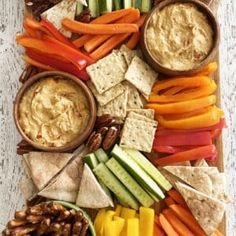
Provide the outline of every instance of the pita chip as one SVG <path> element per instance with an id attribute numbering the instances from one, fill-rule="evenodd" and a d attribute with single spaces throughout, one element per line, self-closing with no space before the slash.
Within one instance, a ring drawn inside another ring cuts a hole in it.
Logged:
<path id="1" fill-rule="evenodd" d="M 207 235 L 212 235 L 216 229 L 217 229 L 223 218 L 225 210 L 225 204 L 218 200 L 210 197 L 205 194 L 195 190 L 192 188 L 184 184 L 180 183 L 176 183 L 176 186 L 178 190 L 181 194 L 185 200 L 187 204 L 193 215 Z"/>
<path id="2" fill-rule="evenodd" d="M 58 175 L 51 180 L 47 186 L 38 193 L 38 195 L 48 198 L 66 201 L 73 202 L 75 202 L 79 188 L 83 170 L 83 166 L 81 154 L 80 154 L 68 164 Z"/>
<path id="3" fill-rule="evenodd" d="M 77 205 L 81 207 L 90 208 L 102 208 L 112 206 L 114 205 L 112 199 L 108 196 L 99 183 L 90 168 L 85 163 L 83 173 L 79 190 L 76 202 Z"/>
<path id="4" fill-rule="evenodd" d="M 23 178 L 19 184 L 19 188 L 23 194 L 23 195 L 26 200 L 30 198 L 38 192 L 36 191 L 38 191 L 31 178 L 24 178 L 24 180 Z"/>
<path id="5" fill-rule="evenodd" d="M 76 11 L 77 0 L 63 0 L 57 4 L 51 8 L 50 8 L 41 14 L 41 18 L 44 19 L 48 20 L 50 22 L 63 34 L 67 37 L 70 38 L 72 34 L 72 33 L 64 28 L 63 27 L 61 23 L 62 19 L 66 17 L 72 20 L 74 20 Z"/>
<path id="6" fill-rule="evenodd" d="M 197 160 L 194 164 L 195 167 L 208 167 L 209 166 L 205 160 L 206 159 L 199 159 L 201 160 Z"/>
<path id="7" fill-rule="evenodd" d="M 29 169 L 30 175 L 34 183 L 38 189 L 39 190 L 43 189 L 52 178 L 67 164 L 72 157 L 72 153 L 59 153 L 37 152 L 31 152 L 26 155 L 24 155 L 24 159 Z"/>

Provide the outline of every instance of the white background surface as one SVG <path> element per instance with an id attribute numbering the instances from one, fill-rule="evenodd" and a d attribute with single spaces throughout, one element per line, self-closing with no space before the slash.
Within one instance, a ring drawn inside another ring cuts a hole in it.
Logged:
<path id="1" fill-rule="evenodd" d="M 16 209 L 21 209 L 24 201 L 21 193 L 18 188 L 18 184 L 22 176 L 23 172 L 20 157 L 16 155 L 16 145 L 20 138 L 15 127 L 12 114 L 12 108 L 14 97 L 19 86 L 18 78 L 22 71 L 23 67 L 23 63 L 20 56 L 21 49 L 15 45 L 15 34 L 22 30 L 23 7 L 24 9 L 23 0 L 0 0 L 0 230 L 1 232 L 8 219 L 12 217 Z M 232 198 L 232 202 L 227 209 L 227 228 L 228 236 L 236 236 L 236 140 L 236 0 L 222 0 L 218 12 L 221 29 L 221 39 L 220 52 L 222 107 L 225 112 L 228 128 L 223 134 L 224 146 L 225 170 L 227 182 L 227 189 Z"/>

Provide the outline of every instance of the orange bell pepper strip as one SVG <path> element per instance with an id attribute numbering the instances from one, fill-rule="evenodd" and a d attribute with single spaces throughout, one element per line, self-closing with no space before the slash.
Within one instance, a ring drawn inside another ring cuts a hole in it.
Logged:
<path id="1" fill-rule="evenodd" d="M 215 91 L 217 87 L 215 81 L 205 76 L 202 76 L 198 77 L 187 77 L 183 78 L 171 79 L 164 81 L 159 81 L 154 85 L 152 89 L 152 93 L 149 97 L 149 102 L 153 103 L 158 102 L 156 103 L 160 103 L 179 102 L 202 97 L 207 96 L 215 92 Z M 161 93 L 164 89 L 165 93 L 169 89 L 176 86 L 182 86 L 184 90 L 182 90 L 176 94 L 166 95 Z"/>
<path id="2" fill-rule="evenodd" d="M 224 114 L 224 112 L 222 110 L 215 106 L 214 106 L 210 108 L 210 110 L 205 113 L 198 115 L 190 117 L 180 119 L 172 120 L 165 119 L 163 116 L 159 115 L 158 114 L 157 119 L 160 125 L 166 128 L 175 129 L 189 129 L 204 128 L 210 126 L 216 125 L 220 120 L 220 119 Z"/>
<path id="3" fill-rule="evenodd" d="M 101 34 L 116 34 L 129 33 L 138 32 L 138 28 L 136 24 L 128 24 L 130 23 L 124 24 L 118 24 L 114 23 L 110 24 L 94 24 L 84 23 L 69 19 L 70 18 L 64 18 L 62 21 L 62 23 L 63 27 L 72 32 L 82 34 L 90 34 L 94 35 Z"/>
<path id="4" fill-rule="evenodd" d="M 87 64 L 93 62 L 93 60 L 79 51 L 54 39 L 47 36 L 43 40 L 25 36 L 21 36 L 16 38 L 17 43 L 27 48 L 31 48 L 39 51 L 42 53 L 53 55 L 57 55 L 64 58 L 68 60 L 81 70 L 81 69 L 85 68 Z"/>
<path id="5" fill-rule="evenodd" d="M 210 63 L 199 72 L 194 75 L 197 76 L 206 76 L 210 74 L 215 72 L 218 68 L 218 66 L 217 62 L 213 62 L 211 63 Z"/>
<path id="6" fill-rule="evenodd" d="M 145 105 L 146 107 L 147 108 L 154 109 L 156 114 L 177 114 L 195 111 L 202 108 L 207 107 L 216 103 L 216 96 L 214 95 L 210 95 L 210 96 L 194 99 L 180 102 L 174 103 L 161 104 L 153 103 L 149 103 Z"/>
<path id="7" fill-rule="evenodd" d="M 217 152 L 216 149 L 215 145 L 208 145 L 206 146 L 198 147 L 193 149 L 173 154 L 166 157 L 160 158 L 156 160 L 153 160 L 154 165 L 162 166 L 180 162 L 197 160 L 200 159 L 204 159 L 211 158 L 216 155 Z"/>

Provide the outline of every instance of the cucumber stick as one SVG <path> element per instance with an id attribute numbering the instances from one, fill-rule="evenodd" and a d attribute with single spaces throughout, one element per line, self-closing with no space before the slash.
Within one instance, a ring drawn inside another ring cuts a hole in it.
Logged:
<path id="1" fill-rule="evenodd" d="M 138 151 L 133 149 L 121 148 L 142 168 L 148 175 L 152 176 L 151 177 L 163 190 L 168 191 L 172 188 L 172 185 L 170 183 L 160 172 L 145 156 Z"/>
<path id="2" fill-rule="evenodd" d="M 112 8 L 113 4 L 112 5 L 113 1 L 111 0 L 99 0 L 99 5 L 100 13 L 102 14 L 110 12 L 112 12 Z"/>
<path id="3" fill-rule="evenodd" d="M 77 2 L 76 9 L 76 16 L 80 15 L 82 13 L 83 9 L 84 6 L 79 2 Z"/>
<path id="4" fill-rule="evenodd" d="M 88 0 L 88 7 L 90 11 L 92 17 L 94 18 L 100 15 L 99 8 L 99 0 Z"/>
<path id="5" fill-rule="evenodd" d="M 106 152 L 101 148 L 97 149 L 99 150 L 96 150 L 94 154 L 95 154 L 99 162 L 106 162 L 110 159 L 109 158 Z"/>
<path id="6" fill-rule="evenodd" d="M 142 12 L 144 12 L 145 13 L 150 11 L 152 7 L 152 0 L 142 0 L 141 11 Z"/>
<path id="7" fill-rule="evenodd" d="M 125 186 L 133 195 L 142 205 L 146 207 L 150 207 L 154 202 L 153 200 L 142 188 L 117 161 L 113 158 L 111 158 L 107 163 L 106 161 L 106 165 L 112 172 Z"/>
<path id="8" fill-rule="evenodd" d="M 89 153 L 91 154 L 87 154 L 83 159 L 83 162 L 87 164 L 90 168 L 92 170 L 99 164 L 97 159 L 94 153 Z"/>
<path id="9" fill-rule="evenodd" d="M 131 174 L 142 187 L 146 189 L 156 197 L 161 200 L 165 198 L 165 196 L 162 191 L 156 183 L 140 166 L 122 149 L 117 145 L 116 144 L 111 153 L 112 155 L 119 163 L 123 165 L 126 170 Z"/>
<path id="10" fill-rule="evenodd" d="M 142 0 L 132 0 L 132 5 L 133 7 L 138 9 L 141 10 L 142 6 Z"/>
<path id="11" fill-rule="evenodd" d="M 122 1 L 123 0 L 114 0 L 114 3 L 113 3 L 115 10 L 123 9 L 122 8 L 122 4 L 123 6 Z"/>
<path id="12" fill-rule="evenodd" d="M 123 3 L 124 9 L 131 8 L 132 6 L 132 0 L 123 0 Z"/>
<path id="13" fill-rule="evenodd" d="M 115 195 L 119 197 L 119 199 L 130 207 L 134 209 L 138 210 L 139 206 L 139 203 L 125 187 L 112 173 L 106 166 L 104 163 L 101 163 L 93 170 L 98 179 L 100 179 Z"/>

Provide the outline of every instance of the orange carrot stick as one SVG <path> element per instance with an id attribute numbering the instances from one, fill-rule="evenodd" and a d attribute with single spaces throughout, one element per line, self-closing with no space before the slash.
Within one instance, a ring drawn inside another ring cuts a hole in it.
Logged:
<path id="1" fill-rule="evenodd" d="M 91 35 L 83 35 L 77 39 L 73 41 L 73 43 L 77 48 L 81 48 L 83 46 L 85 46 L 83 45 L 94 37 Z"/>
<path id="2" fill-rule="evenodd" d="M 44 70 L 51 71 L 56 70 L 56 69 L 52 67 L 41 63 L 34 60 L 28 56 L 23 56 L 23 60 L 27 63 L 34 66 Z"/>
<path id="3" fill-rule="evenodd" d="M 169 196 L 165 198 L 164 201 L 167 206 L 168 206 L 172 205 L 177 203 L 172 199 L 174 198 L 172 198 Z"/>
<path id="4" fill-rule="evenodd" d="M 175 230 L 175 231 L 181 235 L 188 236 L 194 236 L 194 234 L 177 218 L 174 212 L 170 209 L 165 209 L 163 212 L 163 213 L 167 220 L 168 220 Z"/>
<path id="5" fill-rule="evenodd" d="M 188 207 L 184 199 L 180 193 L 176 190 L 174 189 L 172 189 L 167 192 L 167 193 L 175 202 L 188 209 Z"/>
<path id="6" fill-rule="evenodd" d="M 163 214 L 160 214 L 159 218 L 161 223 L 162 227 L 167 235 L 170 236 L 180 236 L 174 229 L 172 226 Z"/>
<path id="7" fill-rule="evenodd" d="M 90 53 L 91 52 L 100 45 L 112 36 L 113 35 L 107 34 L 109 35 L 98 35 L 92 38 L 88 41 L 85 43 L 84 47 L 86 51 Z M 135 9 L 133 11 L 121 18 L 117 21 L 114 23 L 132 23 L 138 20 L 140 16 L 140 14 L 139 10 Z"/>
<path id="8" fill-rule="evenodd" d="M 154 223 L 160 227 L 162 227 L 159 219 L 159 216 L 155 215 L 154 219 Z"/>
<path id="9" fill-rule="evenodd" d="M 94 24 L 84 23 L 69 19 L 70 18 L 65 18 L 62 20 L 62 24 L 66 29 L 71 31 L 75 33 L 86 34 L 90 34 L 94 35 L 101 34 L 116 34 L 129 33 L 138 32 L 138 26 L 135 24 Z"/>
<path id="10" fill-rule="evenodd" d="M 207 235 L 200 226 L 190 211 L 186 210 L 185 208 L 180 205 L 176 205 L 171 205 L 170 207 L 174 212 L 179 219 L 197 236 L 207 236 Z"/>
<path id="11" fill-rule="evenodd" d="M 139 41 L 140 37 L 140 32 L 136 32 L 135 34 L 134 32 L 126 44 L 127 47 L 132 50 L 133 49 L 135 48 Z"/>
<path id="12" fill-rule="evenodd" d="M 163 232 L 162 228 L 155 224 L 154 225 L 154 229 L 153 236 L 165 236 L 166 235 L 164 231 Z"/>

